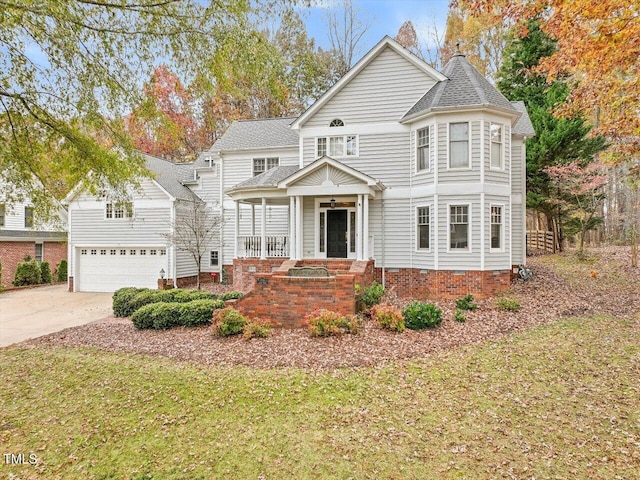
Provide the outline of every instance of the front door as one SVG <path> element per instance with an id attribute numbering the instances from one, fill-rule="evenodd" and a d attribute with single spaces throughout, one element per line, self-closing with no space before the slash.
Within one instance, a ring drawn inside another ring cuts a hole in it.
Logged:
<path id="1" fill-rule="evenodd" d="M 327 210 L 327 258 L 347 258 L 347 210 Z"/>

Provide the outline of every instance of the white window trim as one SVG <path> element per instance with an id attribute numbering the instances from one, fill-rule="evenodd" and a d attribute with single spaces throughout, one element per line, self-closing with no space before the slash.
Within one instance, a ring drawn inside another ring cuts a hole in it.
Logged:
<path id="1" fill-rule="evenodd" d="M 447 208 L 446 212 L 447 218 L 447 252 L 450 253 L 470 254 L 473 252 L 472 245 L 472 204 L 463 202 L 452 202 L 447 204 Z M 468 246 L 467 249 L 455 248 L 451 248 L 451 206 L 467 206 L 468 210 L 468 219 L 467 242 Z"/>
<path id="2" fill-rule="evenodd" d="M 124 208 L 122 218 L 116 218 L 115 215 L 116 206 L 116 202 L 110 201 L 106 201 L 104 208 L 104 219 L 110 221 L 124 221 L 133 219 L 135 215 L 134 205 L 135 204 L 131 201 L 120 203 L 124 206 L 130 203 L 131 207 L 131 216 L 128 215 L 128 209 Z M 107 217 L 107 211 L 108 205 L 112 205 L 112 217 Z"/>
<path id="3" fill-rule="evenodd" d="M 327 259 L 327 249 L 328 245 L 327 240 L 327 214 L 326 212 L 332 210 L 330 207 L 320 207 L 320 203 L 325 203 L 330 201 L 330 199 L 335 197 L 324 197 L 315 199 L 314 228 L 314 258 L 321 259 Z M 357 222 L 357 207 L 353 207 L 343 208 L 341 207 L 336 210 L 347 210 L 347 238 L 350 238 L 351 232 L 351 228 L 356 228 Z M 320 211 L 325 212 L 325 229 L 324 235 L 325 251 L 320 253 L 320 242 L 319 238 L 320 232 Z M 355 202 L 357 206 L 357 197 L 340 197 L 335 200 L 341 202 Z M 356 259 L 357 255 L 357 247 L 355 252 L 350 252 L 350 248 L 347 248 L 347 259 Z M 355 212 L 356 216 L 356 225 L 350 225 L 351 212 Z M 358 234 L 356 229 L 356 246 L 358 241 Z"/>
<path id="4" fill-rule="evenodd" d="M 209 267 L 213 268 L 217 268 L 220 267 L 220 255 L 219 250 L 210 250 L 209 253 Z M 213 264 L 212 259 L 212 254 L 215 252 L 217 252 L 217 258 L 218 264 Z"/>
<path id="5" fill-rule="evenodd" d="M 431 124 L 426 126 L 415 130 L 415 174 L 422 174 L 431 173 L 432 169 L 432 164 L 431 153 L 432 145 Z M 422 130 L 427 130 L 428 140 L 427 153 L 427 157 L 428 167 L 425 169 L 419 169 L 419 157 L 418 132 Z"/>
<path id="6" fill-rule="evenodd" d="M 505 171 L 505 138 L 506 130 L 504 125 L 494 122 L 489 122 L 489 138 L 490 142 L 489 149 L 489 166 L 491 171 Z M 492 155 L 493 149 L 492 147 L 494 143 L 491 136 L 491 125 L 498 125 L 501 129 L 501 140 L 500 144 L 501 146 L 500 150 L 501 158 L 501 166 L 499 167 L 493 166 L 493 160 Z"/>
<path id="7" fill-rule="evenodd" d="M 44 243 L 42 242 L 37 242 L 35 243 L 34 252 L 34 259 L 39 263 L 43 262 L 44 260 Z M 40 256 L 40 260 L 37 259 L 37 254 L 35 250 L 36 248 L 37 250 L 38 244 L 40 247 L 40 251 L 41 249 Z"/>
<path id="8" fill-rule="evenodd" d="M 314 146 L 315 154 L 314 158 L 316 159 L 320 158 L 318 151 L 318 138 L 326 138 L 326 151 L 325 155 L 335 159 L 344 158 L 357 158 L 360 156 L 359 147 L 359 134 L 345 134 L 343 135 L 322 135 L 314 137 Z M 330 137 L 343 137 L 343 141 L 344 149 L 345 154 L 338 156 L 330 156 Z M 356 151 L 355 155 L 346 155 L 347 147 L 347 137 L 355 137 L 356 145 Z M 330 127 L 333 128 L 343 128 L 341 127 Z"/>
<path id="9" fill-rule="evenodd" d="M 415 206 L 415 253 L 429 253 L 432 251 L 433 239 L 433 206 L 430 204 L 420 204 Z M 422 208 L 429 208 L 429 248 L 419 248 L 419 209 Z"/>
<path id="10" fill-rule="evenodd" d="M 506 225 L 505 218 L 506 208 L 505 204 L 499 203 L 489 203 L 489 235 L 488 234 L 489 241 L 489 249 L 490 253 L 505 253 L 505 235 Z M 491 229 L 493 224 L 492 219 L 492 207 L 501 207 L 501 223 L 500 242 L 501 248 L 493 248 L 491 245 Z"/>
<path id="11" fill-rule="evenodd" d="M 254 177 L 267 171 L 273 168 L 276 168 L 280 166 L 280 157 L 274 157 L 276 156 L 270 157 L 267 156 L 263 157 L 254 157 L 252 158 L 251 167 L 251 173 Z M 256 175 L 255 165 L 255 161 L 257 160 L 264 160 L 265 164 L 265 170 L 264 170 Z M 274 167 L 268 168 L 268 160 L 273 160 L 271 159 L 276 159 L 278 164 Z"/>
<path id="12" fill-rule="evenodd" d="M 453 122 L 447 122 L 447 129 L 447 170 L 450 171 L 467 171 L 472 169 L 472 165 L 471 158 L 472 154 L 471 141 L 472 136 L 471 127 L 471 121 L 455 121 Z M 467 142 L 468 146 L 468 162 L 466 167 L 451 167 L 451 149 L 450 132 L 450 128 L 452 124 L 458 124 L 460 123 L 466 123 L 468 126 L 468 138 Z"/>

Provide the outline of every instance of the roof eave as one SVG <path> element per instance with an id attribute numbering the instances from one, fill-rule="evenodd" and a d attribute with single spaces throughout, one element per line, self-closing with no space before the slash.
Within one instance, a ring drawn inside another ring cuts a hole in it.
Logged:
<path id="1" fill-rule="evenodd" d="M 423 111 L 417 112 L 401 119 L 399 123 L 404 124 L 425 118 L 440 113 L 474 111 L 491 110 L 506 114 L 517 120 L 523 114 L 513 109 L 509 109 L 491 104 L 478 104 L 476 105 L 462 105 L 439 107 L 432 107 Z"/>

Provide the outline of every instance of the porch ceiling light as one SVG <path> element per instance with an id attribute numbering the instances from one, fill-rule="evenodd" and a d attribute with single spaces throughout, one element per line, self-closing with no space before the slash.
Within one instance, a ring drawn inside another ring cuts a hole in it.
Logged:
<path id="1" fill-rule="evenodd" d="M 164 279 L 165 275 L 165 272 L 163 268 L 162 268 L 159 273 L 161 279 Z"/>
<path id="2" fill-rule="evenodd" d="M 331 198 L 330 203 L 330 207 L 331 209 L 335 209 L 336 205 L 336 201 L 335 198 Z"/>

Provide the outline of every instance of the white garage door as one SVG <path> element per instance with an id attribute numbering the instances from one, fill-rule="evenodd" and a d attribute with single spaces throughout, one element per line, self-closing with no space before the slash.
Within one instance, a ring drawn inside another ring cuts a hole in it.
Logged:
<path id="1" fill-rule="evenodd" d="M 76 291 L 99 292 L 112 292 L 122 287 L 131 286 L 138 287 L 157 288 L 157 281 L 161 269 L 168 270 L 167 261 L 167 250 L 154 247 L 120 247 L 116 248 L 94 247 L 76 249 L 77 268 L 74 280 Z"/>

